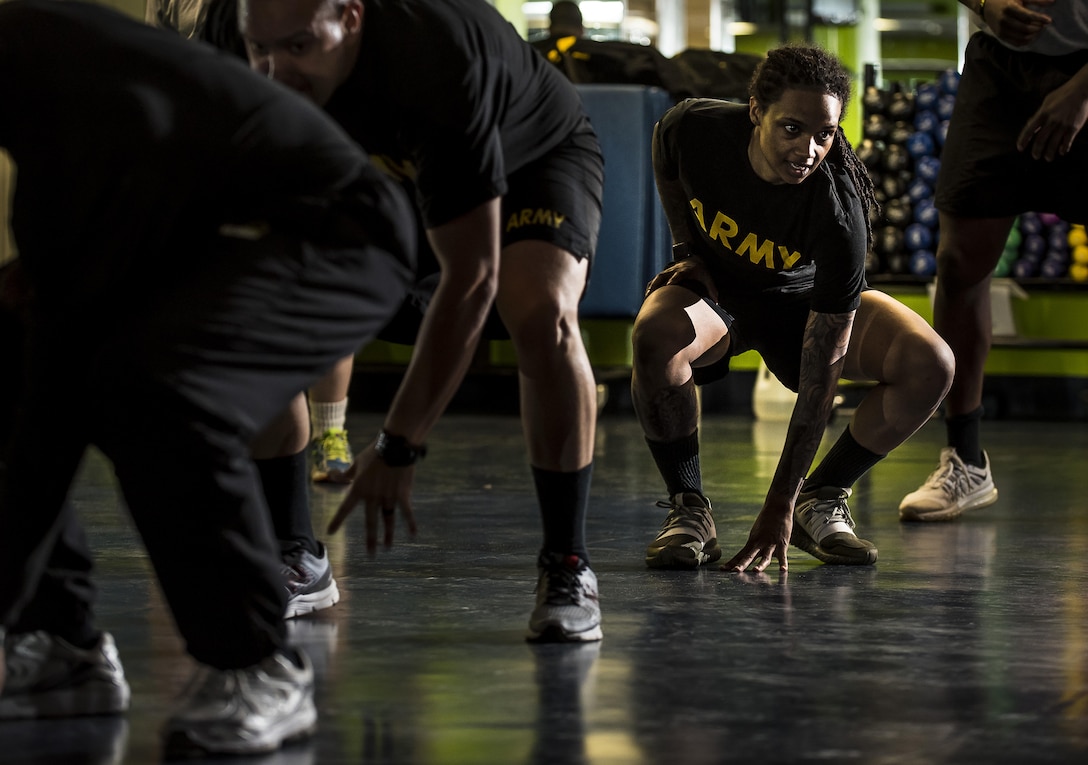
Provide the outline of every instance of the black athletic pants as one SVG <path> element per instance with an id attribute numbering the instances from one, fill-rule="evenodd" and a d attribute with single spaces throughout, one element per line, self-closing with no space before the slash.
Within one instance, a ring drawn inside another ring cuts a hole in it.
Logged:
<path id="1" fill-rule="evenodd" d="M 319 248 L 273 234 L 255 242 L 219 238 L 191 261 L 126 278 L 126 283 L 84 302 L 43 299 L 48 290 L 38 290 L 21 390 L 0 405 L 17 409 L 0 500 L 0 622 L 12 632 L 43 628 L 60 632 L 63 620 L 90 620 L 94 589 L 90 582 L 91 555 L 66 495 L 87 446 L 96 445 L 113 464 L 128 509 L 140 534 L 188 651 L 197 661 L 224 669 L 253 665 L 283 644 L 285 596 L 279 551 L 248 444 L 288 403 L 336 362 L 375 336 L 403 300 L 411 275 L 407 262 L 374 247 Z M 9 338 L 0 358 L 13 359 L 19 341 Z M 108 318 L 89 318 L 97 310 Z"/>

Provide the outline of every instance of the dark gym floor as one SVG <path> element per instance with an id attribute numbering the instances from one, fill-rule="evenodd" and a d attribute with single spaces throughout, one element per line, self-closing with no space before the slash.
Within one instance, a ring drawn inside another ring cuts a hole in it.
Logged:
<path id="1" fill-rule="evenodd" d="M 873 764 L 1075 763 L 1088 761 L 1088 432 L 1085 423 L 986 421 L 986 440 L 1001 495 L 997 504 L 949 524 L 905 525 L 897 522 L 897 502 L 935 467 L 944 427 L 934 420 L 857 485 L 851 504 L 861 535 L 877 543 L 881 557 L 875 568 L 826 567 L 794 548 L 789 575 L 736 576 L 717 571 L 655 572 L 644 567 L 642 555 L 665 513 L 654 505 L 664 493 L 632 414 L 611 413 L 600 418 L 588 540 L 601 587 L 605 639 L 599 645 L 531 647 L 522 640 L 533 597 L 539 526 L 518 419 L 512 415 L 447 414 L 431 438 L 431 453 L 416 475 L 420 535 L 370 559 L 362 546 L 360 515 L 329 543 L 344 600 L 318 618 L 294 621 L 292 632 L 318 666 L 320 730 L 315 739 L 268 757 L 241 760 L 255 765 L 567 763 L 858 763 Z M 159 763 L 158 729 L 190 669 L 102 457 L 90 454 L 74 495 L 100 556 L 100 625 L 115 635 L 134 694 L 126 717 L 0 724 L 0 763 Z M 726 558 L 742 545 L 776 463 L 785 426 L 724 413 L 702 421 L 703 466 Z M 315 520 L 320 526 L 334 512 L 340 491 L 314 488 Z M 379 417 L 353 412 L 348 424 L 356 447 L 378 428 Z M 829 429 L 829 441 L 846 422 L 840 416 Z"/>

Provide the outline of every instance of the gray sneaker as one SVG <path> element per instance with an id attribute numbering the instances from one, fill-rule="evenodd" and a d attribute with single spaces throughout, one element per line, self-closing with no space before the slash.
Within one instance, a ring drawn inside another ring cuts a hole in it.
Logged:
<path id="1" fill-rule="evenodd" d="M 694 569 L 701 565 L 716 562 L 721 556 L 710 501 L 699 493 L 687 492 L 672 496 L 668 502 L 657 502 L 659 507 L 670 509 L 655 540 L 647 547 L 645 561 L 650 568 Z"/>
<path id="2" fill-rule="evenodd" d="M 577 556 L 546 553 L 539 556 L 536 606 L 530 617 L 528 641 L 533 642 L 590 642 L 602 639 L 601 622 L 597 578 L 586 562 Z"/>
<path id="3" fill-rule="evenodd" d="M 288 593 L 288 601 L 284 618 L 289 619 L 333 606 L 339 601 L 340 595 L 333 576 L 326 546 L 319 543 L 321 556 L 316 556 L 301 546 L 293 546 L 282 552 L 283 572 Z"/>
<path id="4" fill-rule="evenodd" d="M 166 758 L 213 754 L 247 755 L 274 751 L 286 743 L 308 737 L 316 730 L 317 714 L 313 699 L 314 676 L 311 664 L 303 652 L 292 649 L 289 653 L 277 652 L 259 663 L 243 669 L 219 670 L 206 666 L 199 667 L 182 696 L 179 708 L 168 720 L 163 730 Z"/>
<path id="5" fill-rule="evenodd" d="M 940 452 L 939 466 L 921 487 L 903 498 L 899 508 L 900 519 L 904 521 L 946 521 L 955 519 L 965 511 L 985 507 L 997 502 L 998 492 L 993 481 L 988 455 L 983 451 L 984 466 L 976 467 L 964 462 L 953 447 L 946 447 Z"/>
<path id="6" fill-rule="evenodd" d="M 855 525 L 846 501 L 852 490 L 834 487 L 822 487 L 817 489 L 800 493 L 795 507 L 794 520 L 791 543 L 825 563 L 841 565 L 872 565 L 877 561 L 878 550 L 871 542 L 858 538 L 854 532 Z"/>
<path id="7" fill-rule="evenodd" d="M 123 713 L 129 707 L 130 693 L 112 636 L 108 633 L 102 633 L 97 644 L 89 649 L 77 648 L 57 636 L 41 631 L 9 634 L 3 644 L 6 677 L 0 697 L 0 719 L 50 718 Z"/>

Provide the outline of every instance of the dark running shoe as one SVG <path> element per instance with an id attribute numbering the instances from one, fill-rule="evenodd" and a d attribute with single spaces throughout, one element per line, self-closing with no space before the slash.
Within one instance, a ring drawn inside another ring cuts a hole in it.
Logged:
<path id="1" fill-rule="evenodd" d="M 835 487 L 822 487 L 808 492 L 801 492 L 796 503 L 791 543 L 825 563 L 841 565 L 871 565 L 876 562 L 878 553 L 876 547 L 871 542 L 858 538 L 854 531 L 855 526 L 846 501 L 852 490 Z"/>
<path id="2" fill-rule="evenodd" d="M 672 496 L 668 502 L 657 502 L 658 507 L 670 509 L 654 542 L 647 547 L 645 560 L 649 567 L 667 569 L 694 569 L 701 565 L 717 561 L 721 556 L 710 500 L 695 492 L 687 492 Z"/>

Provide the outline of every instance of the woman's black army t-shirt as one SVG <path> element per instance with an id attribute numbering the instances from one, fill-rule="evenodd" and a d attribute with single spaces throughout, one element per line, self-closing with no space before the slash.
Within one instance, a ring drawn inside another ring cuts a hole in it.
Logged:
<path id="1" fill-rule="evenodd" d="M 768 302 L 808 300 L 811 310 L 823 313 L 842 313 L 857 309 L 864 286 L 867 233 L 864 209 L 853 182 L 846 172 L 827 159 L 800 185 L 767 183 L 756 175 L 746 154 L 753 129 L 747 105 L 711 99 L 688 99 L 673 107 L 660 121 L 657 132 L 657 173 L 666 180 L 679 180 L 693 216 L 692 230 L 700 233 L 689 245 L 691 253 L 706 261 L 719 290 L 719 303 L 728 310 L 742 311 L 746 305 L 767 307 Z"/>

